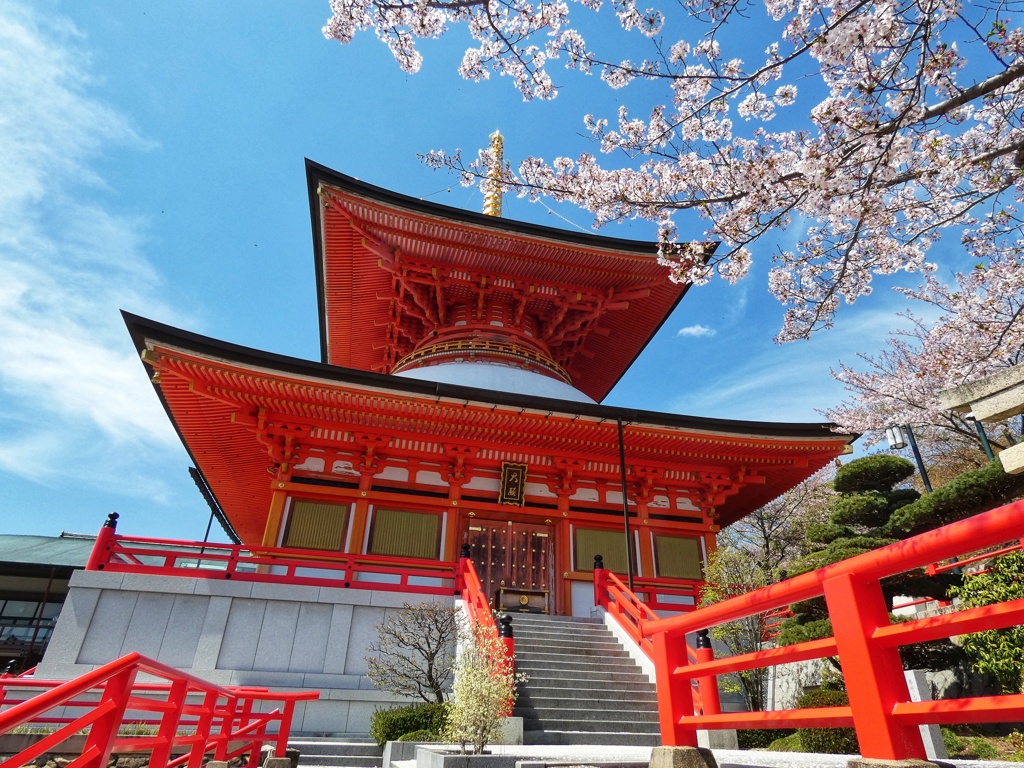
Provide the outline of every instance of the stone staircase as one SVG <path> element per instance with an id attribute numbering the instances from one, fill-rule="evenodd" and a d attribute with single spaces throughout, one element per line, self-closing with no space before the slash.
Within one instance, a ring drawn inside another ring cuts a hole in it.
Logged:
<path id="1" fill-rule="evenodd" d="M 378 768 L 382 765 L 383 747 L 378 746 L 372 739 L 357 736 L 332 738 L 328 737 L 317 737 L 295 736 L 289 740 L 289 747 L 300 751 L 298 766 L 312 766 L 336 768 Z"/>
<path id="2" fill-rule="evenodd" d="M 529 744 L 589 744 L 654 746 L 660 743 L 655 687 L 600 620 L 532 614 L 513 614 L 516 669 L 530 678 L 520 687 L 514 715 L 524 717 L 524 743 Z"/>

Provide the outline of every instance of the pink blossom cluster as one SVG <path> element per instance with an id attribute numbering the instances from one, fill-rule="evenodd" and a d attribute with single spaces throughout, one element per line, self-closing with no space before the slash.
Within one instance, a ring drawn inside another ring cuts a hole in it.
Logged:
<path id="1" fill-rule="evenodd" d="M 442 36 L 453 24 L 465 24 L 476 41 L 463 58 L 461 74 L 479 80 L 494 72 L 510 77 L 527 100 L 558 95 L 547 69 L 554 61 L 585 73 L 597 73 L 613 89 L 641 81 L 663 85 L 663 98 L 636 113 L 623 106 L 615 117 L 587 116 L 584 124 L 595 142 L 595 153 L 547 161 L 531 156 L 501 178 L 503 187 L 533 199 L 543 195 L 591 210 L 597 225 L 638 217 L 658 224 L 663 258 L 679 281 L 738 280 L 750 269 L 755 241 L 789 226 L 797 229 L 796 244 L 774 252 L 768 287 L 786 308 L 780 340 L 801 338 L 830 325 L 838 308 L 870 294 L 876 275 L 934 272 L 928 252 L 945 232 L 965 229 L 964 243 L 987 275 L 1019 268 L 1017 206 L 1024 163 L 1024 40 L 1015 5 L 932 0 L 764 0 L 763 9 L 741 0 L 691 0 L 648 10 L 630 0 L 612 0 L 609 11 L 624 30 L 640 32 L 629 50 L 650 46 L 646 58 L 593 50 L 570 18 L 576 7 L 562 0 L 330 0 L 333 14 L 324 33 L 345 43 L 362 29 L 374 29 L 407 72 L 421 65 L 413 39 Z M 708 263 L 679 245 L 677 218 L 689 211 L 705 220 L 702 239 L 721 242 Z M 727 34 L 746 16 L 764 13 L 760 27 L 777 26 L 776 40 L 756 56 L 744 36 Z M 460 154 L 434 153 L 430 162 L 454 169 L 470 184 L 488 178 L 487 157 L 464 162 Z M 691 39 L 671 39 L 668 30 L 695 29 L 695 20 L 704 24 Z M 587 9 L 601 10 L 601 0 L 580 0 Z M 924 290 L 934 294 L 938 283 L 930 279 Z"/>
<path id="2" fill-rule="evenodd" d="M 912 328 L 889 337 L 887 349 L 877 356 L 862 355 L 862 371 L 843 364 L 832 376 L 844 383 L 851 398 L 826 414 L 846 431 L 865 433 L 865 444 L 869 446 L 881 439 L 884 430 L 892 424 L 910 424 L 927 436 L 939 434 L 975 441 L 975 428 L 963 415 L 942 409 L 938 392 L 996 372 L 1001 368 L 1024 362 L 1024 240 L 1005 241 L 1006 232 L 1019 224 L 1004 212 L 989 216 L 977 230 L 965 233 L 965 245 L 979 260 L 975 268 L 957 275 L 951 287 L 929 275 L 921 288 L 904 293 L 938 311 L 938 318 L 930 323 L 908 313 Z"/>

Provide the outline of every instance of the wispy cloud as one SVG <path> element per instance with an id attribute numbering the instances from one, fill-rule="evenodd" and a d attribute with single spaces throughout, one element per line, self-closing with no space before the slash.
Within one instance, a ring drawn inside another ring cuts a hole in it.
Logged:
<path id="1" fill-rule="evenodd" d="M 716 332 L 714 329 L 704 325 L 698 324 L 684 327 L 678 330 L 676 335 L 684 337 L 701 337 L 714 336 Z"/>
<path id="2" fill-rule="evenodd" d="M 167 316 L 166 308 L 153 307 L 160 278 L 142 254 L 145 223 L 113 213 L 102 202 L 109 189 L 94 168 L 96 157 L 112 149 L 142 151 L 148 146 L 125 118 L 92 94 L 88 55 L 80 35 L 69 22 L 28 6 L 0 0 L 0 89 L 4 102 L 4 117 L 0 121 L 0 341 L 0 470 L 35 480 L 79 478 L 94 487 L 113 477 L 123 492 L 134 485 L 138 493 L 159 494 L 159 486 L 136 477 L 140 449 L 166 456 L 181 448 L 148 383 L 118 314 L 118 308 L 148 306 Z"/>
<path id="3" fill-rule="evenodd" d="M 759 348 L 751 348 L 748 355 L 734 358 L 727 374 L 693 379 L 700 384 L 673 401 L 669 410 L 702 415 L 768 421 L 824 421 L 821 411 L 836 405 L 846 397 L 843 385 L 831 378 L 829 371 L 841 361 L 856 365 L 858 353 L 877 354 L 891 330 L 909 325 L 895 313 L 902 302 L 895 294 L 889 301 L 877 302 L 870 308 L 851 310 L 841 317 L 834 328 L 817 334 L 809 341 L 784 344 L 766 344 Z"/>

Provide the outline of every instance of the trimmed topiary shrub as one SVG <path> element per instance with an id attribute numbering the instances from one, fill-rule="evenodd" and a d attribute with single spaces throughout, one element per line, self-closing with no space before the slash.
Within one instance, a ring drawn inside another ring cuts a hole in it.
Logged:
<path id="1" fill-rule="evenodd" d="M 768 749 L 773 742 L 796 734 L 795 730 L 791 729 L 745 729 L 737 731 L 738 749 L 751 750 L 761 750 Z"/>
<path id="2" fill-rule="evenodd" d="M 998 458 L 983 467 L 966 472 L 927 495 L 897 510 L 887 522 L 887 533 L 902 537 L 917 534 L 970 516 L 1009 502 L 1024 492 L 1024 475 L 1006 475 Z"/>
<path id="3" fill-rule="evenodd" d="M 803 751 L 830 754 L 859 754 L 859 746 L 854 728 L 800 728 L 797 732 Z M 797 708 L 816 708 L 849 705 L 848 697 L 845 691 L 823 688 L 807 692 L 797 700 Z"/>
<path id="4" fill-rule="evenodd" d="M 370 735 L 380 746 L 389 741 L 399 740 L 403 735 L 419 731 L 425 731 L 435 734 L 442 732 L 448 721 L 448 703 L 430 703 L 386 709 L 378 709 L 371 716 Z"/>
<path id="5" fill-rule="evenodd" d="M 791 735 L 775 740 L 767 747 L 767 751 L 798 752 L 804 751 L 800 738 L 799 733 L 792 733 Z"/>
<path id="6" fill-rule="evenodd" d="M 405 734 L 397 740 L 401 742 L 436 742 L 440 741 L 439 735 L 428 730 L 419 730 Z"/>

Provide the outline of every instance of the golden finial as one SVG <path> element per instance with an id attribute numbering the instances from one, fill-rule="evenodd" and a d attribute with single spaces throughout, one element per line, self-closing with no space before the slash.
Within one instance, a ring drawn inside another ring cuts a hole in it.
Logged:
<path id="1" fill-rule="evenodd" d="M 485 189 L 483 213 L 490 216 L 502 217 L 502 194 L 500 185 L 503 161 L 503 138 L 498 130 L 489 136 L 491 160 L 488 170 L 488 176 L 485 182 Z"/>

